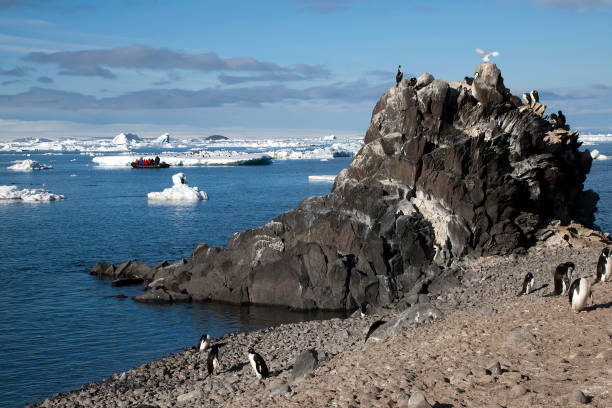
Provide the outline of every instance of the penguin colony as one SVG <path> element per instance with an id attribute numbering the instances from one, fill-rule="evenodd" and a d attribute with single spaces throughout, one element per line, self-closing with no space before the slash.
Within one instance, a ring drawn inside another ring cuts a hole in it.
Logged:
<path id="1" fill-rule="evenodd" d="M 578 277 L 570 284 L 575 267 L 573 262 L 565 262 L 557 266 L 553 273 L 553 291 L 543 296 L 563 296 L 568 295 L 571 308 L 576 313 L 586 310 L 588 301 L 593 302 L 592 285 L 589 277 Z M 199 352 L 208 351 L 207 360 L 208 375 L 218 374 L 220 366 L 219 357 L 219 349 L 223 344 L 212 344 L 211 337 L 207 334 L 203 334 L 198 342 L 196 348 Z M 612 250 L 607 247 L 602 250 L 598 260 L 595 282 L 607 282 L 612 279 Z M 250 346 L 247 353 L 249 362 L 255 376 L 260 381 L 269 377 L 270 373 L 263 357 L 255 351 L 254 346 Z M 523 280 L 522 287 L 517 296 L 530 294 L 534 290 L 535 279 L 532 273 L 528 271 Z M 364 344 L 376 330 L 387 322 L 383 320 L 378 320 L 371 325 L 365 337 Z M 365 318 L 368 304 L 364 303 L 360 306 L 359 316 Z"/>
<path id="2" fill-rule="evenodd" d="M 542 296 L 563 296 L 568 295 L 570 305 L 573 311 L 577 313 L 586 309 L 589 299 L 592 305 L 593 301 L 592 285 L 598 283 L 602 283 L 607 282 L 612 279 L 612 250 L 606 246 L 600 254 L 597 265 L 595 279 L 593 283 L 589 277 L 578 277 L 572 281 L 572 277 L 575 267 L 574 262 L 566 262 L 558 265 L 553 272 L 553 290 L 549 293 Z M 529 271 L 523 279 L 522 288 L 518 294 L 518 296 L 529 294 L 533 290 L 534 282 L 534 277 Z"/>

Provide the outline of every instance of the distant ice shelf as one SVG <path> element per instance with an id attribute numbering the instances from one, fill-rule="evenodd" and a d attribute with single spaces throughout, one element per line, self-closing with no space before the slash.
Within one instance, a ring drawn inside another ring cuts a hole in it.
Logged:
<path id="1" fill-rule="evenodd" d="M 0 185 L 0 201 L 8 201 L 19 200 L 27 202 L 45 202 L 66 199 L 63 195 L 54 194 L 42 189 L 20 189 L 16 186 L 12 185 Z"/>

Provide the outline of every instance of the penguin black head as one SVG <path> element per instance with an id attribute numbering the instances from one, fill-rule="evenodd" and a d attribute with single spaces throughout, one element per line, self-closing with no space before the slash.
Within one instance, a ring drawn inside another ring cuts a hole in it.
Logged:
<path id="1" fill-rule="evenodd" d="M 606 257 L 610 256 L 610 249 L 607 247 L 605 247 L 602 251 L 602 255 L 606 256 Z"/>
<path id="2" fill-rule="evenodd" d="M 255 354 L 255 351 L 253 347 L 251 345 L 248 349 L 248 353 L 251 354 Z"/>

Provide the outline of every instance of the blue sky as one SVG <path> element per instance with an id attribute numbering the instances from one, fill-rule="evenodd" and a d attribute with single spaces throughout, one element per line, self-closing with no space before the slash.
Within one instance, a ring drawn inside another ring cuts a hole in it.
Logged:
<path id="1" fill-rule="evenodd" d="M 396 66 L 402 64 L 406 76 L 430 72 L 437 78 L 455 81 L 472 74 L 480 59 L 474 48 L 501 52 L 495 59 L 507 85 L 516 94 L 536 88 L 549 111 L 564 110 L 570 124 L 584 132 L 612 132 L 612 0 L 489 0 L 485 1 L 387 0 L 181 1 L 173 0 L 0 0 L 0 139 L 31 136 L 112 136 L 119 131 L 132 131 L 148 138 L 166 132 L 198 136 L 221 130 L 229 135 L 284 136 L 335 134 L 363 135 L 369 123 L 372 109 L 382 93 L 393 84 Z"/>

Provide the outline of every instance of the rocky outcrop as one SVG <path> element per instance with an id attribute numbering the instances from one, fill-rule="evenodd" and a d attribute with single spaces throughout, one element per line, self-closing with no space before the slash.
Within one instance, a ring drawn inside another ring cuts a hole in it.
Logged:
<path id="1" fill-rule="evenodd" d="M 582 191 L 592 160 L 588 151 L 579 151 L 578 133 L 552 126 L 542 115 L 542 106 L 523 106 L 505 87 L 499 70 L 492 62 L 478 65 L 472 83 L 440 81 L 427 74 L 404 81 L 388 90 L 376 104 L 363 146 L 349 167 L 339 174 L 329 196 L 307 198 L 295 209 L 283 214 L 262 227 L 237 233 L 229 240 L 227 248 L 198 245 L 187 261 L 148 269 L 134 262 L 117 267 L 106 264 L 97 265 L 91 274 L 116 278 L 139 275 L 148 281 L 163 279 L 164 289 L 197 301 L 218 301 L 289 306 L 298 309 L 352 309 L 365 302 L 378 305 L 388 304 L 412 292 L 412 296 L 427 293 L 429 284 L 436 282 L 454 258 L 521 252 L 543 235 L 537 231 L 552 220 L 592 225 L 598 197 L 593 191 Z"/>

